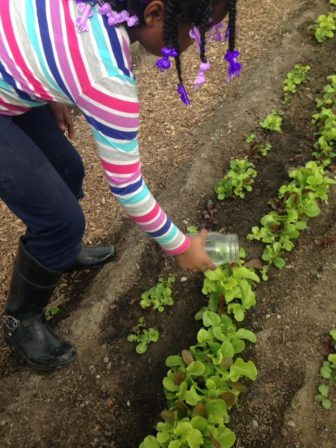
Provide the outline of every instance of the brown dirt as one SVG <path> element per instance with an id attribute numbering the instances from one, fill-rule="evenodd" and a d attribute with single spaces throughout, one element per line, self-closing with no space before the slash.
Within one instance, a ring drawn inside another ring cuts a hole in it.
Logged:
<path id="1" fill-rule="evenodd" d="M 314 138 L 310 118 L 314 110 L 314 99 L 325 83 L 326 76 L 335 72 L 335 41 L 322 46 L 316 46 L 306 28 L 326 7 L 324 0 L 296 2 L 292 0 L 241 1 L 240 42 L 246 68 L 244 78 L 227 86 L 218 75 L 223 66 L 214 64 L 210 83 L 196 95 L 197 103 L 188 110 L 182 109 L 173 92 L 175 88 L 169 76 L 153 77 L 152 58 L 136 49 L 135 60 L 143 106 L 143 123 L 141 137 L 145 175 L 153 191 L 160 194 L 160 201 L 184 229 L 187 223 L 237 232 L 250 258 L 260 255 L 260 247 L 245 240 L 251 228 L 268 209 L 267 203 L 287 177 L 288 169 L 309 160 Z M 168 274 L 176 270 L 173 260 L 166 257 L 128 222 L 109 194 L 92 147 L 88 129 L 80 118 L 76 117 L 77 137 L 75 143 L 84 158 L 87 170 L 86 195 L 83 206 L 87 214 L 87 241 L 96 242 L 117 239 L 121 259 L 96 275 L 83 273 L 65 277 L 56 295 L 56 302 L 63 305 L 62 312 L 52 323 L 59 333 L 77 344 L 79 360 L 72 367 L 47 375 L 34 373 L 22 364 L 2 346 L 0 353 L 0 446 L 17 448 L 95 447 L 135 448 L 152 429 L 164 404 L 161 382 L 166 370 L 164 359 L 194 343 L 198 325 L 192 318 L 204 301 L 201 292 L 201 276 L 186 274 L 187 282 L 180 281 L 185 274 L 179 273 L 174 288 L 175 306 L 164 314 L 143 313 L 137 303 L 142 292 L 155 284 L 160 273 Z M 260 372 L 257 382 L 252 385 L 233 417 L 231 425 L 238 435 L 237 448 L 334 448 L 336 444 L 335 424 L 336 406 L 328 413 L 312 400 L 319 382 L 318 369 L 325 353 L 325 336 L 336 324 L 334 246 L 315 246 L 316 237 L 335 234 L 336 194 L 333 190 L 322 214 L 301 237 L 295 251 L 288 256 L 286 269 L 271 271 L 270 281 L 257 288 L 258 303 L 244 325 L 257 332 L 258 342 L 250 354 Z M 282 80 L 295 63 L 312 64 L 311 80 L 286 110 L 283 134 L 272 137 L 273 148 L 267 159 L 257 160 L 244 142 L 244 137 L 254 131 L 259 121 L 274 107 L 281 107 L 280 101 Z M 216 203 L 215 224 L 203 217 L 214 184 L 224 171 L 230 158 L 245 155 L 256 161 L 258 176 L 254 190 L 245 200 Z M 1 252 L 1 299 L 5 297 L 17 239 L 24 227 L 0 204 L 2 223 L 0 230 Z M 162 337 L 143 357 L 137 356 L 126 338 L 140 315 L 144 315 L 149 323 L 159 327 Z M 185 79 L 191 79 L 191 68 L 195 69 L 194 56 L 191 51 L 187 56 Z M 214 48 L 210 53 L 220 59 L 220 49 Z"/>

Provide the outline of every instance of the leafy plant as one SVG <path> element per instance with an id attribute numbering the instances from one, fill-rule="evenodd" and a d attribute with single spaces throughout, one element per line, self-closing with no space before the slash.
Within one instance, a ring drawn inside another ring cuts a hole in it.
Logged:
<path id="1" fill-rule="evenodd" d="M 273 110 L 260 124 L 261 127 L 266 130 L 272 132 L 277 132 L 282 133 L 282 129 L 281 129 L 283 117 L 275 110 Z"/>
<path id="2" fill-rule="evenodd" d="M 307 74 L 310 70 L 312 68 L 308 65 L 305 66 L 297 63 L 292 71 L 288 73 L 286 78 L 283 83 L 284 97 L 284 102 L 287 103 L 290 101 L 291 94 L 295 94 L 297 91 L 297 87 L 303 83 L 307 81 Z"/>
<path id="3" fill-rule="evenodd" d="M 171 285 L 175 282 L 175 277 L 171 274 L 166 280 L 162 277 L 160 277 L 158 283 L 147 291 L 142 294 L 140 304 L 142 308 L 146 308 L 151 307 L 155 310 L 158 310 L 159 312 L 163 312 L 166 306 L 171 306 L 175 303 L 172 295 Z"/>
<path id="4" fill-rule="evenodd" d="M 244 199 L 246 191 L 252 191 L 252 186 L 254 182 L 254 179 L 257 175 L 254 164 L 245 160 L 232 160 L 230 163 L 230 168 L 226 175 L 218 182 L 215 188 L 215 191 L 217 194 L 218 199 L 222 200 L 228 198 L 236 196 Z"/>
<path id="5" fill-rule="evenodd" d="M 195 226 L 188 226 L 187 229 L 186 229 L 189 234 L 197 234 L 199 231 L 197 227 Z"/>
<path id="6" fill-rule="evenodd" d="M 153 342 L 157 342 L 159 339 L 159 331 L 156 329 L 151 327 L 147 329 L 146 324 L 144 317 L 140 317 L 137 325 L 133 329 L 134 333 L 128 335 L 128 341 L 136 343 L 136 351 L 138 354 L 142 354 L 146 352 L 150 343 Z"/>
<path id="7" fill-rule="evenodd" d="M 321 377 L 325 380 L 328 381 L 328 385 L 324 384 L 320 384 L 318 388 L 319 393 L 315 396 L 315 400 L 321 403 L 324 408 L 329 410 L 332 406 L 332 402 L 329 397 L 330 387 L 336 388 L 336 329 L 332 329 L 329 334 L 331 338 L 332 352 L 328 356 L 327 360 L 323 362 L 320 372 Z"/>
<path id="8" fill-rule="evenodd" d="M 332 5 L 336 6 L 336 0 L 329 0 L 329 3 Z"/>
<path id="9" fill-rule="evenodd" d="M 311 28 L 315 30 L 315 37 L 318 42 L 321 43 L 333 37 L 336 29 L 336 13 L 331 13 L 324 15 L 320 15 L 317 19 L 315 23 Z"/>
<path id="10" fill-rule="evenodd" d="M 282 268 L 286 265 L 282 255 L 286 251 L 291 251 L 294 247 L 293 241 L 299 237 L 301 231 L 307 227 L 307 219 L 320 215 L 320 209 L 318 203 L 319 200 L 327 200 L 329 187 L 336 182 L 328 177 L 324 172 L 324 168 L 313 161 L 307 163 L 304 167 L 291 171 L 288 176 L 293 180 L 286 185 L 284 185 L 279 189 L 278 198 L 273 199 L 270 203 L 273 210 L 263 217 L 260 222 L 262 226 L 253 226 L 251 234 L 247 236 L 249 240 L 257 240 L 262 242 L 266 245 L 261 258 L 269 264 L 274 264 L 277 268 Z"/>
<path id="11" fill-rule="evenodd" d="M 53 307 L 47 307 L 45 311 L 45 316 L 46 320 L 50 320 L 54 318 L 60 311 L 60 308 L 56 306 L 51 306 Z"/>
<path id="12" fill-rule="evenodd" d="M 313 115 L 313 122 L 317 129 L 319 137 L 315 145 L 316 150 L 313 154 L 324 166 L 328 166 L 336 156 L 335 150 L 336 138 L 336 75 L 327 77 L 330 83 L 323 88 L 323 97 L 317 100 L 317 106 L 319 111 Z"/>
<path id="13" fill-rule="evenodd" d="M 255 142 L 256 138 L 257 138 L 256 134 L 251 134 L 247 136 L 245 140 L 246 142 L 246 143 L 250 144 L 254 142 Z"/>
<path id="14" fill-rule="evenodd" d="M 266 143 L 262 143 L 255 146 L 255 149 L 264 157 L 266 157 L 272 148 L 272 144 L 271 144 L 267 142 Z"/>

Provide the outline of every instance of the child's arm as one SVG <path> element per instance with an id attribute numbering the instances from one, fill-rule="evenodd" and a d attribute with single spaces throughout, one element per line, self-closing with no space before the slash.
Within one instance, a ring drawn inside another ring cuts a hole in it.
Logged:
<path id="1" fill-rule="evenodd" d="M 206 236 L 206 231 L 191 239 L 185 235 L 179 230 L 161 208 L 150 192 L 142 176 L 137 137 L 139 106 L 137 100 L 136 88 L 133 82 L 119 82 L 114 79 L 104 78 L 86 90 L 77 100 L 77 104 L 82 110 L 92 128 L 101 160 L 111 191 L 130 217 L 151 237 L 159 244 L 166 253 L 176 256 L 179 264 L 182 268 L 198 271 L 215 268 L 204 249 L 204 243 Z"/>

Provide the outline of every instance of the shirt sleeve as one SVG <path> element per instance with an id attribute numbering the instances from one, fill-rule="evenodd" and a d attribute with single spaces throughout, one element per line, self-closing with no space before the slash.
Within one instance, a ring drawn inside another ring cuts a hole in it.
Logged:
<path id="1" fill-rule="evenodd" d="M 156 241 L 166 253 L 174 255 L 182 253 L 190 246 L 190 239 L 179 230 L 161 208 L 149 190 L 142 176 L 138 142 L 139 108 L 136 85 L 133 79 L 126 80 L 115 77 L 111 78 L 106 77 L 96 81 L 77 98 L 77 104 L 84 114 L 92 129 L 101 161 L 110 189 L 117 200 L 123 207 L 131 219 L 137 223 L 141 229 Z"/>

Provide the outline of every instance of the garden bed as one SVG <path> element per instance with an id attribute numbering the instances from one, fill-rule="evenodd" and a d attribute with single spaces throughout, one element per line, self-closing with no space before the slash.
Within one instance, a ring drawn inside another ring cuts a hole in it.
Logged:
<path id="1" fill-rule="evenodd" d="M 165 404 L 162 382 L 167 370 L 165 359 L 195 343 L 199 324 L 193 316 L 207 302 L 202 293 L 202 276 L 178 272 L 173 289 L 176 305 L 163 313 L 145 312 L 139 306 L 140 294 L 154 285 L 160 274 L 167 275 L 175 271 L 177 267 L 131 225 L 121 220 L 113 233 L 118 242 L 119 262 L 103 269 L 97 276 L 83 274 L 67 277 L 64 284 L 70 287 L 66 304 L 52 325 L 78 345 L 79 361 L 69 368 L 46 376 L 33 373 L 8 354 L 1 364 L 0 409 L 0 445 L 12 447 L 98 447 L 135 448 L 153 429 Z M 173 143 L 181 141 L 172 136 L 173 155 L 177 156 L 172 178 L 164 174 L 159 181 L 149 178 L 164 205 L 184 229 L 189 225 L 238 233 L 241 244 L 247 249 L 248 259 L 260 257 L 262 248 L 258 243 L 246 241 L 246 236 L 269 209 L 268 202 L 288 178 L 288 171 L 310 160 L 315 137 L 310 118 L 316 109 L 314 101 L 326 83 L 326 76 L 335 73 L 335 40 L 318 46 L 307 28 L 326 7 L 324 0 L 309 2 L 265 2 L 265 8 L 274 3 L 275 30 L 271 31 L 269 16 L 264 17 L 271 34 L 277 38 L 267 42 L 255 61 L 249 52 L 250 67 L 243 79 L 225 89 L 225 102 L 214 98 L 210 108 L 201 110 L 197 128 L 186 137 L 190 154 L 183 152 L 180 161 Z M 319 245 L 319 238 L 336 234 L 336 194 L 333 188 L 319 218 L 312 220 L 308 230 L 304 231 L 294 252 L 286 257 L 287 264 L 283 270 L 271 269 L 269 281 L 257 287 L 257 306 L 249 312 L 243 327 L 253 329 L 257 336 L 257 344 L 249 349 L 249 358 L 254 360 L 259 370 L 257 382 L 251 384 L 233 414 L 230 426 L 237 434 L 237 448 L 316 448 L 334 448 L 336 441 L 335 428 L 336 406 L 330 411 L 323 410 L 313 399 L 319 382 L 319 368 L 326 351 L 326 337 L 330 329 L 336 326 L 335 275 L 336 262 L 332 242 Z M 260 121 L 275 107 L 281 108 L 282 81 L 296 63 L 311 65 L 310 79 L 286 109 L 282 135 L 271 136 L 273 147 L 267 158 L 258 158 L 244 141 L 246 136 L 255 131 Z M 218 203 L 212 190 L 216 182 L 223 174 L 231 157 L 240 158 L 245 156 L 255 162 L 258 175 L 252 192 L 243 200 L 229 200 Z M 149 324 L 159 328 L 161 336 L 158 343 L 152 344 L 145 355 L 138 356 L 126 337 L 142 314 Z M 151 103 L 145 101 L 145 114 L 150 112 Z M 211 198 L 214 205 L 209 217 L 208 202 Z M 192 132 L 185 121 L 186 132 Z M 261 5 L 255 12 L 262 14 Z M 142 137 L 146 143 L 149 133 Z"/>

